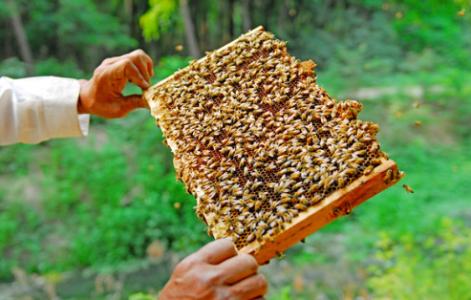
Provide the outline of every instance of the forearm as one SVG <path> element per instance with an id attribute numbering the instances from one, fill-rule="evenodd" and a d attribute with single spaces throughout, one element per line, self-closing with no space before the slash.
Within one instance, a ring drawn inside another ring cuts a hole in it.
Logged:
<path id="1" fill-rule="evenodd" d="M 85 136 L 88 132 L 89 115 L 78 115 L 78 102 L 80 87 L 79 80 L 54 77 L 36 77 L 14 80 L 3 76 L 0 80 L 0 145 L 4 145 L 16 143 L 36 143 L 53 138 Z"/>

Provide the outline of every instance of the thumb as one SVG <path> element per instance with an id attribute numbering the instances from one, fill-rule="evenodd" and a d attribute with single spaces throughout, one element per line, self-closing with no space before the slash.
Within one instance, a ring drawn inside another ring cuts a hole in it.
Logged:
<path id="1" fill-rule="evenodd" d="M 132 110 L 138 108 L 144 108 L 149 109 L 149 106 L 147 102 L 143 97 L 143 96 L 138 94 L 134 94 L 132 95 L 124 96 L 122 102 L 123 104 L 127 109 Z"/>

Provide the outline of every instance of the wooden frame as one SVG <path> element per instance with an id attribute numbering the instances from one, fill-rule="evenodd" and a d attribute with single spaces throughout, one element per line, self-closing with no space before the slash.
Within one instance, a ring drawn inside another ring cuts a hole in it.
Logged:
<path id="1" fill-rule="evenodd" d="M 275 256 L 279 255 L 294 244 L 302 240 L 308 236 L 339 217 L 350 213 L 352 209 L 383 190 L 396 183 L 402 176 L 397 167 L 394 161 L 383 159 L 382 163 L 374 169 L 372 173 L 366 176 L 362 176 L 354 181 L 346 187 L 336 191 L 293 219 L 282 232 L 275 236 L 272 241 L 262 243 L 255 241 L 239 250 L 240 252 L 252 254 L 257 260 L 261 264 L 265 263 Z M 146 91 L 143 96 L 150 106 L 152 115 L 157 118 L 158 112 L 157 99 L 152 98 L 153 91 L 164 85 L 169 81 L 178 77 L 184 69 L 176 72 L 170 76 L 154 85 Z M 238 42 L 239 38 L 216 50 L 220 51 Z M 244 36 L 250 34 L 265 30 L 260 26 L 245 34 Z M 170 140 L 166 140 L 173 153 L 176 145 Z M 206 56 L 199 59 L 198 61 L 204 61 Z"/>

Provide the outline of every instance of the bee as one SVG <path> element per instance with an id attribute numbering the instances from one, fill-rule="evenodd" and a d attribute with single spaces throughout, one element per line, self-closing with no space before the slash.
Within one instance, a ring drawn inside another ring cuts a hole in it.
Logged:
<path id="1" fill-rule="evenodd" d="M 373 171 L 374 167 L 370 165 L 371 166 L 366 167 L 364 171 L 363 172 L 364 175 L 368 175 Z"/>
<path id="2" fill-rule="evenodd" d="M 281 197 L 280 203 L 283 204 L 290 204 L 292 202 L 292 198 L 290 197 Z"/>
<path id="3" fill-rule="evenodd" d="M 272 229 L 277 227 L 277 218 L 273 220 L 274 221 L 269 222 L 269 227 L 272 228 Z"/>
<path id="4" fill-rule="evenodd" d="M 296 183 L 292 186 L 292 187 L 293 190 L 297 190 L 301 188 L 303 186 L 303 182 L 301 181 Z"/>
<path id="5" fill-rule="evenodd" d="M 405 173 L 403 171 L 399 171 L 397 175 L 397 179 L 399 179 L 405 176 Z"/>
<path id="6" fill-rule="evenodd" d="M 245 231 L 243 227 L 238 227 L 233 231 L 236 231 L 234 232 L 240 236 L 241 236 Z"/>
<path id="7" fill-rule="evenodd" d="M 295 208 L 300 211 L 304 211 L 307 210 L 307 206 L 303 204 L 299 203 L 298 203 L 294 205 L 294 209 Z"/>
<path id="8" fill-rule="evenodd" d="M 258 228 L 255 234 L 255 237 L 258 242 L 261 242 L 263 238 L 264 229 L 259 228 L 259 230 Z"/>
<path id="9" fill-rule="evenodd" d="M 290 223 L 292 221 L 293 217 L 291 213 L 286 213 L 288 214 L 285 214 L 279 217 L 283 220 L 284 223 Z"/>
<path id="10" fill-rule="evenodd" d="M 393 178 L 393 171 L 390 169 L 389 168 L 386 172 L 385 177 L 384 175 L 383 181 L 387 184 L 389 184 Z"/>
<path id="11" fill-rule="evenodd" d="M 285 258 L 285 254 L 282 252 L 278 252 L 277 250 L 276 254 L 278 259 L 280 259 L 280 260 Z"/>
<path id="12" fill-rule="evenodd" d="M 290 178 L 294 180 L 296 180 L 300 178 L 301 177 L 301 173 L 298 171 L 296 171 L 290 175 Z"/>
<path id="13" fill-rule="evenodd" d="M 287 212 L 287 210 L 284 206 L 278 205 L 277 207 L 276 205 L 276 210 L 278 215 L 281 215 Z"/>
<path id="14" fill-rule="evenodd" d="M 265 242 L 275 243 L 273 242 L 275 242 L 274 233 L 273 235 L 273 230 L 269 229 L 271 230 L 268 230 L 266 235 L 265 236 Z"/>
<path id="15" fill-rule="evenodd" d="M 380 149 L 380 145 L 377 143 L 375 142 L 371 145 L 370 150 L 371 152 L 375 152 L 379 150 Z"/>
<path id="16" fill-rule="evenodd" d="M 310 206 L 311 202 L 307 197 L 303 195 L 304 196 L 301 196 L 298 198 L 298 202 L 306 206 Z"/>
<path id="17" fill-rule="evenodd" d="M 377 166 L 381 164 L 381 160 L 380 158 L 376 158 L 371 160 L 371 164 L 374 166 Z"/>
<path id="18" fill-rule="evenodd" d="M 297 190 L 294 194 L 295 197 L 299 197 L 304 194 L 305 194 L 305 190 L 302 188 L 301 188 Z M 302 187 L 302 183 L 301 181 L 301 185 Z"/>
<path id="19" fill-rule="evenodd" d="M 262 201 L 258 200 L 256 201 L 255 202 L 254 209 L 257 211 L 259 211 L 262 205 Z"/>
<path id="20" fill-rule="evenodd" d="M 252 232 L 252 233 L 249 234 L 246 239 L 246 242 L 249 243 L 253 242 L 256 238 L 256 234 Z"/>
<path id="21" fill-rule="evenodd" d="M 409 186 L 405 184 L 402 185 L 404 186 L 402 186 L 406 192 L 410 193 L 414 193 L 414 190 Z"/>
<path id="22" fill-rule="evenodd" d="M 338 187 L 342 188 L 341 187 L 345 186 L 345 181 L 344 177 L 336 174 L 333 175 L 335 175 L 335 179 L 333 179 L 334 186 Z"/>
<path id="23" fill-rule="evenodd" d="M 360 150 L 356 152 L 353 154 L 356 156 L 364 156 L 366 154 L 366 150 Z"/>

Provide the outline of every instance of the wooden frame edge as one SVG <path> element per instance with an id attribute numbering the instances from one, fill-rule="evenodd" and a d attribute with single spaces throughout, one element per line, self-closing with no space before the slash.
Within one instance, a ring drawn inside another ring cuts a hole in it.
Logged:
<path id="1" fill-rule="evenodd" d="M 252 254 L 256 259 L 259 264 L 264 264 L 272 258 L 279 255 L 289 248 L 294 244 L 299 242 L 308 236 L 339 217 L 350 213 L 352 209 L 400 180 L 401 176 L 394 178 L 392 174 L 399 174 L 397 166 L 395 162 L 391 160 L 383 160 L 382 164 L 376 167 L 370 175 L 358 178 L 346 187 L 333 193 L 316 205 L 310 208 L 295 218 L 282 232 L 275 236 L 273 240 L 262 243 L 256 241 L 240 249 L 240 252 L 245 253 Z"/>

